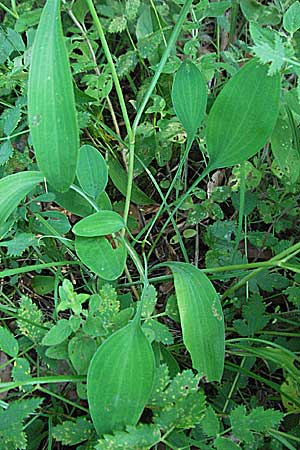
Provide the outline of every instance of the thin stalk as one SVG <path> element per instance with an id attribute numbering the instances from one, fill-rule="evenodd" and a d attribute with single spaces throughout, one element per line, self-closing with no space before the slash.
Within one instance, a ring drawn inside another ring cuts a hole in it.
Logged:
<path id="1" fill-rule="evenodd" d="M 67 260 L 63 261 L 53 261 L 53 262 L 30 265 L 22 267 L 11 269 L 7 269 L 0 272 L 0 278 L 12 276 L 19 274 L 30 272 L 43 269 L 62 266 L 73 265 L 81 265 L 83 264 L 79 261 L 70 261 Z"/>
<path id="2" fill-rule="evenodd" d="M 245 191 L 246 187 L 245 172 L 245 162 L 242 162 L 240 166 L 240 178 L 239 207 L 238 224 L 238 228 L 236 237 L 236 241 L 234 251 L 232 256 L 232 260 L 233 260 L 235 256 L 241 239 L 243 223 L 244 212 L 245 204 Z"/>
<path id="3" fill-rule="evenodd" d="M 135 136 L 132 130 L 126 106 L 125 101 L 116 70 L 110 50 L 106 40 L 105 35 L 103 29 L 92 0 L 86 0 L 88 6 L 92 17 L 98 32 L 99 37 L 109 66 L 111 71 L 113 80 L 118 98 L 127 133 L 129 142 L 128 148 L 129 150 L 128 177 L 127 189 L 125 202 L 124 213 L 124 221 L 126 225 L 127 223 L 129 213 L 131 194 L 133 181 L 134 161 L 134 152 Z"/>
<path id="4" fill-rule="evenodd" d="M 23 386 L 32 385 L 46 384 L 61 383 L 78 383 L 86 380 L 86 376 L 76 375 L 63 375 L 59 376 L 53 376 L 37 377 L 21 381 L 15 382 L 0 382 L 0 393 L 6 392 L 12 389 L 15 389 Z"/>
<path id="5" fill-rule="evenodd" d="M 24 130 L 8 136 L 6 136 L 2 138 L 0 138 L 0 142 L 2 141 L 6 141 L 11 139 L 12 138 L 25 134 L 29 133 L 30 130 L 28 129 L 29 130 Z"/>
<path id="6" fill-rule="evenodd" d="M 166 229 L 172 218 L 176 213 L 180 207 L 195 188 L 209 172 L 210 172 L 212 168 L 208 166 L 196 180 L 188 190 L 181 198 L 177 203 L 172 213 L 169 217 L 164 224 L 157 237 L 150 250 L 148 254 L 148 258 L 149 258 L 161 237 L 165 229 Z"/>
<path id="7" fill-rule="evenodd" d="M 271 263 L 275 263 L 274 266 L 278 266 L 279 268 L 281 267 L 281 263 L 284 263 L 285 258 L 286 258 L 291 254 L 295 254 L 299 252 L 300 250 L 300 241 L 296 244 L 292 245 L 292 246 L 271 258 L 268 262 Z M 252 278 L 264 269 L 264 267 L 260 267 L 248 274 L 244 277 L 237 283 L 232 286 L 225 291 L 221 298 L 221 300 L 223 300 L 228 296 L 235 292 L 235 291 L 241 287 L 246 283 Z"/>
<path id="8" fill-rule="evenodd" d="M 180 177 L 183 167 L 188 156 L 190 149 L 192 145 L 193 141 L 192 139 L 188 139 L 186 147 L 183 155 L 180 159 L 180 161 L 174 177 L 172 181 L 164 198 L 162 196 L 163 203 L 159 208 L 150 224 L 146 235 L 143 241 L 147 241 L 150 234 L 152 230 L 154 225 L 161 214 L 163 210 L 164 206 L 165 206 L 171 218 L 171 220 L 173 220 L 173 216 L 171 215 L 169 207 L 167 203 L 166 202 L 176 183 L 178 178 Z M 148 175 L 150 174 L 147 171 Z M 139 239 L 139 236 L 136 238 Z"/>
<path id="9" fill-rule="evenodd" d="M 88 196 L 77 186 L 73 184 L 70 187 L 70 189 L 74 190 L 76 192 L 84 198 L 93 208 L 97 212 L 101 211 L 100 210 L 100 209 L 96 203 Z"/>
<path id="10" fill-rule="evenodd" d="M 0 8 L 1 8 L 9 14 L 16 19 L 20 18 L 18 17 L 20 16 L 16 13 L 10 10 L 6 5 L 1 2 L 0 3 Z"/>
<path id="11" fill-rule="evenodd" d="M 137 112 L 133 125 L 133 133 L 135 134 L 139 123 L 145 108 L 151 96 L 159 78 L 161 74 L 163 68 L 177 39 L 187 14 L 192 4 L 192 0 L 186 0 L 186 1 L 180 13 L 177 21 L 174 28 L 160 62 L 153 77 L 150 85 Z"/>
<path id="12" fill-rule="evenodd" d="M 139 162 L 151 180 L 158 192 L 163 202 L 161 206 L 151 224 L 151 226 L 148 231 L 147 234 L 144 239 L 144 242 L 146 242 L 151 231 L 152 227 L 155 222 L 156 218 L 160 215 L 158 213 L 162 210 L 162 206 L 166 206 L 165 207 L 170 216 L 172 215 L 170 208 L 166 201 L 168 194 L 169 190 L 166 195 L 167 196 L 164 196 L 159 186 L 151 172 L 144 164 L 142 160 L 139 158 L 137 158 Z M 173 217 L 171 219 L 172 224 L 182 251 L 183 257 L 188 264 L 189 260 L 188 255 L 186 250 L 182 239 L 176 223 Z M 173 182 L 177 175 L 178 173 L 178 169 L 174 179 L 173 178 Z"/>

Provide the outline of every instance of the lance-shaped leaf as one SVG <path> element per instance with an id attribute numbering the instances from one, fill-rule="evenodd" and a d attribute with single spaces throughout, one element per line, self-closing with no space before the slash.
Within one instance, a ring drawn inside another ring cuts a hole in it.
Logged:
<path id="1" fill-rule="evenodd" d="M 79 182 L 82 188 L 86 194 L 92 196 L 90 197 L 96 198 L 100 193 L 104 191 L 108 180 L 108 171 L 105 159 L 97 149 L 90 145 L 85 145 L 80 148 L 79 152 L 79 156 L 76 174 Z"/>
<path id="2" fill-rule="evenodd" d="M 117 189 L 126 197 L 127 185 L 127 181 L 128 179 L 127 174 L 121 165 L 118 160 L 110 156 L 108 158 L 108 164 L 109 176 L 111 180 Z M 154 203 L 152 199 L 147 196 L 134 182 L 132 188 L 131 201 L 139 205 L 149 205 Z"/>
<path id="3" fill-rule="evenodd" d="M 149 398 L 152 390 L 155 368 L 154 355 L 150 344 L 142 330 L 139 321 L 135 319 L 125 327 L 110 336 L 99 348 L 93 358 L 90 365 L 87 378 L 87 390 L 90 413 L 98 435 L 110 434 L 114 431 L 124 429 L 126 425 L 135 425 L 138 421 Z"/>
<path id="4" fill-rule="evenodd" d="M 79 221 L 73 228 L 73 233 L 78 236 L 89 237 L 103 236 L 112 234 L 119 231 L 125 227 L 124 220 L 120 215 L 113 211 L 104 210 L 93 214 Z"/>
<path id="5" fill-rule="evenodd" d="M 43 180 L 43 176 L 41 172 L 35 171 L 28 171 L 26 172 L 21 172 L 5 177 L 0 180 L 0 224 L 6 221 L 12 212 L 16 209 L 18 205 L 23 199 L 37 184 Z"/>
<path id="6" fill-rule="evenodd" d="M 211 170 L 216 168 L 227 167 L 243 162 L 253 156 L 259 149 L 263 147 L 271 135 L 277 119 L 279 111 L 280 87 L 280 75 L 268 76 L 268 66 L 259 64 L 256 59 L 252 59 L 227 82 L 215 101 L 209 114 L 207 125 L 207 147 L 210 160 L 209 165 Z"/>
<path id="7" fill-rule="evenodd" d="M 203 119 L 205 113 L 207 100 L 207 89 L 205 80 L 200 71 L 194 63 L 187 59 L 181 64 L 181 65 L 175 76 L 172 89 L 172 102 L 177 116 L 187 133 L 189 142 L 192 142 L 197 131 Z"/>
<path id="8" fill-rule="evenodd" d="M 81 261 L 95 273 L 104 279 L 109 281 L 117 279 L 122 273 L 124 269 L 127 255 L 126 247 L 123 241 L 115 240 L 112 244 L 105 236 L 89 237 L 76 236 L 75 243 L 76 252 Z"/>
<path id="9" fill-rule="evenodd" d="M 76 171 L 79 145 L 79 134 L 76 116 L 73 87 L 69 61 L 62 29 L 60 14 L 60 0 L 48 0 L 43 10 L 35 38 L 29 75 L 28 100 L 29 127 L 38 164 L 41 170 L 51 185 L 60 192 L 65 192 L 74 180 Z"/>
<path id="10" fill-rule="evenodd" d="M 169 263 L 165 264 L 172 270 L 174 277 L 174 281 L 179 312 L 183 334 L 183 340 L 185 345 L 191 356 L 193 367 L 198 371 L 201 376 L 205 376 L 209 381 L 220 380 L 222 376 L 224 365 L 225 337 L 224 324 L 224 318 L 219 298 L 212 284 L 205 274 L 199 269 L 187 263 Z"/>

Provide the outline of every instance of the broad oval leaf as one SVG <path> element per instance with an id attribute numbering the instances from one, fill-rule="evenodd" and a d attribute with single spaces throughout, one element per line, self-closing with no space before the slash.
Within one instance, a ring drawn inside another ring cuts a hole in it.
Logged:
<path id="1" fill-rule="evenodd" d="M 79 221 L 73 228 L 73 233 L 78 236 L 89 237 L 103 236 L 112 234 L 119 231 L 126 226 L 123 219 L 120 215 L 113 211 L 107 211 L 103 210 L 95 213 Z"/>
<path id="2" fill-rule="evenodd" d="M 25 172 L 21 172 L 14 174 L 5 177 L 0 180 L 0 224 L 6 221 L 12 212 L 16 209 L 18 205 L 23 199 L 38 183 L 43 181 L 43 176 L 41 172 L 35 171 L 29 171 Z"/>
<path id="3" fill-rule="evenodd" d="M 110 156 L 108 158 L 108 164 L 109 176 L 111 180 L 117 189 L 126 197 L 127 186 L 127 182 L 128 178 L 125 171 L 121 165 L 118 160 Z M 131 201 L 139 205 L 150 205 L 154 203 L 152 199 L 145 194 L 134 182 L 132 186 Z"/>
<path id="4" fill-rule="evenodd" d="M 103 157 L 99 151 L 94 147 L 90 145 L 83 145 L 80 149 L 76 174 L 79 182 L 84 192 L 91 197 L 96 198 L 100 193 L 104 191 L 107 184 L 108 178 L 108 171 L 105 159 Z"/>
<path id="5" fill-rule="evenodd" d="M 87 392 L 90 412 L 94 425 L 99 436 L 123 429 L 127 425 L 135 425 L 138 421 L 149 398 L 152 390 L 155 368 L 154 355 L 150 344 L 143 332 L 139 321 L 135 320 L 109 337 L 99 348 L 93 358 L 90 365 L 87 378 Z"/>
<path id="6" fill-rule="evenodd" d="M 95 273 L 102 278 L 109 281 L 117 279 L 122 273 L 124 269 L 127 255 L 127 253 L 124 241 L 114 241 L 113 245 L 117 248 L 113 248 L 109 240 L 102 236 L 94 237 L 88 237 L 76 236 L 75 243 L 76 252 L 81 261 Z"/>
<path id="7" fill-rule="evenodd" d="M 271 135 L 277 119 L 279 111 L 280 87 L 280 75 L 268 76 L 268 67 L 258 63 L 256 59 L 252 59 L 236 74 L 227 83 L 215 101 L 209 114 L 207 125 L 207 148 L 210 160 L 209 165 L 210 169 L 233 166 L 250 158 L 265 144 Z"/>
<path id="8" fill-rule="evenodd" d="M 41 170 L 51 185 L 61 192 L 66 191 L 74 180 L 76 171 L 79 145 L 79 133 L 76 116 L 74 94 L 70 66 L 63 33 L 60 15 L 60 0 L 47 0 L 41 16 L 34 43 L 32 54 L 32 59 L 29 73 L 28 102 L 29 128 L 38 164 Z"/>
<path id="9" fill-rule="evenodd" d="M 191 356 L 194 369 L 198 371 L 201 376 L 205 376 L 210 381 L 221 380 L 224 367 L 225 338 L 224 319 L 222 310 L 218 295 L 209 279 L 201 270 L 190 264 L 184 263 L 168 263 L 166 265 L 172 270 L 174 277 L 174 281 L 179 312 L 183 334 L 183 340 L 185 345 Z"/>
<path id="10" fill-rule="evenodd" d="M 93 213 L 94 209 L 88 201 L 77 192 L 70 188 L 69 190 L 63 193 L 60 193 L 50 186 L 50 190 L 55 194 L 55 202 L 67 210 L 78 216 L 83 217 L 87 216 Z M 110 200 L 106 192 L 102 192 L 96 199 L 95 202 L 100 209 L 110 210 L 112 208 Z"/>
<path id="11" fill-rule="evenodd" d="M 205 80 L 202 74 L 195 64 L 187 58 L 181 65 L 175 76 L 172 89 L 172 100 L 174 109 L 177 116 L 187 133 L 189 141 L 192 141 L 204 117 L 207 100 L 207 89 Z"/>

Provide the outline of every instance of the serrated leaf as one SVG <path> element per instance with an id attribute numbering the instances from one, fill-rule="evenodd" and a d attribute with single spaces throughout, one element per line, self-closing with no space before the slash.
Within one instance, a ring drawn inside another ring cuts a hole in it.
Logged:
<path id="1" fill-rule="evenodd" d="M 253 49 L 254 53 L 258 58 L 262 64 L 272 63 L 271 64 L 268 71 L 268 75 L 271 76 L 280 71 L 283 67 L 286 61 L 286 51 L 284 45 L 280 36 L 276 34 L 275 37 L 274 44 L 271 45 L 267 42 L 263 42 L 254 46 Z"/>
<path id="2" fill-rule="evenodd" d="M 124 221 L 122 217 L 117 213 L 113 211 L 99 211 L 83 219 L 76 223 L 72 230 L 76 236 L 89 237 L 93 237 L 109 235 L 119 231 L 125 227 Z"/>
<path id="3" fill-rule="evenodd" d="M 60 0 L 48 0 L 44 6 L 35 38 L 29 75 L 28 96 L 28 112 L 30 132 L 38 164 L 41 170 L 51 185 L 61 192 L 65 192 L 74 181 L 77 164 L 79 144 L 79 134 L 76 116 L 74 92 L 70 65 L 64 39 L 60 14 Z"/>
<path id="4" fill-rule="evenodd" d="M 65 319 L 61 319 L 51 329 L 47 332 L 42 341 L 42 345 L 53 346 L 53 345 L 57 345 L 61 343 L 67 339 L 71 334 L 72 333 L 72 329 L 70 326 L 69 321 Z"/>
<path id="5" fill-rule="evenodd" d="M 136 427 L 130 426 L 126 426 L 126 431 L 117 431 L 112 435 L 104 435 L 104 438 L 99 441 L 95 448 L 97 450 L 139 450 L 147 450 L 160 441 L 160 431 L 158 426 L 150 424 L 141 424 Z"/>
<path id="6" fill-rule="evenodd" d="M 8 241 L 4 241 L 0 242 L 0 247 L 4 246 L 8 248 L 7 249 L 8 255 L 13 257 L 17 256 L 21 256 L 26 249 L 30 246 L 31 246 L 37 242 L 37 240 L 34 234 L 25 232 L 23 233 L 19 233 L 12 239 Z"/>
<path id="7" fill-rule="evenodd" d="M 294 33 L 298 30 L 300 29 L 300 2 L 298 1 L 294 1 L 287 10 L 284 14 L 283 19 L 283 26 L 286 31 L 293 34 Z"/>
<path id="8" fill-rule="evenodd" d="M 254 441 L 254 432 L 267 432 L 273 428 L 277 429 L 284 415 L 280 412 L 270 408 L 266 410 L 263 409 L 263 407 L 259 407 L 252 409 L 248 415 L 244 404 L 236 408 L 232 411 L 230 415 L 230 419 L 234 435 L 242 441 L 249 445 L 251 445 Z"/>
<path id="9" fill-rule="evenodd" d="M 32 399 L 20 400 L 11 402 L 6 410 L 0 410 L 0 431 L 7 429 L 14 424 L 20 424 L 26 417 L 34 412 L 34 410 L 38 408 L 42 401 L 41 397 L 31 398 Z"/>
<path id="10" fill-rule="evenodd" d="M 207 437 L 216 437 L 220 431 L 220 423 L 218 418 L 215 412 L 212 407 L 213 406 L 209 406 L 206 410 L 203 418 L 201 422 L 201 427 Z"/>
<path id="11" fill-rule="evenodd" d="M 0 145 L 0 165 L 2 165 L 6 163 L 12 155 L 13 153 L 13 148 L 11 143 L 10 140 L 6 140 L 5 142 Z"/>
<path id="12" fill-rule="evenodd" d="M 194 138 L 196 133 L 204 117 L 207 99 L 207 89 L 205 80 L 202 74 L 195 64 L 189 60 L 187 58 L 181 65 L 175 76 L 172 89 L 172 101 L 176 114 L 187 133 L 190 143 Z"/>
<path id="13" fill-rule="evenodd" d="M 222 376 L 224 365 L 225 339 L 224 322 L 223 314 L 219 298 L 212 284 L 205 274 L 197 268 L 187 263 L 169 263 L 165 264 L 172 270 L 174 277 L 174 281 L 177 300 L 183 333 L 183 341 L 191 356 L 193 367 L 198 371 L 201 376 L 205 376 L 209 381 L 220 380 Z"/>
<path id="14" fill-rule="evenodd" d="M 12 370 L 12 374 L 13 380 L 17 382 L 20 381 L 24 381 L 30 379 L 31 379 L 31 374 L 30 365 L 27 359 L 25 358 L 16 358 L 13 369 Z M 24 389 L 26 387 L 24 386 L 21 388 Z M 31 387 L 28 388 L 31 389 Z"/>
<path id="15" fill-rule="evenodd" d="M 77 168 L 76 173 L 78 180 L 84 192 L 91 197 L 96 198 L 100 193 L 104 191 L 107 184 L 108 178 L 108 173 L 107 166 L 105 160 L 99 151 L 94 147 L 90 145 L 83 145 L 79 151 L 79 155 Z"/>
<path id="16" fill-rule="evenodd" d="M 168 345 L 173 344 L 174 340 L 172 333 L 169 330 L 167 326 L 153 319 L 149 319 L 151 320 L 146 320 L 143 325 L 143 329 L 147 335 L 147 331 L 150 330 L 153 332 L 153 340 L 157 342 L 161 342 L 166 345 Z"/>
<path id="17" fill-rule="evenodd" d="M 14 131 L 17 126 L 17 125 L 20 120 L 21 116 L 21 112 L 20 107 L 15 107 L 10 109 L 9 108 L 8 112 L 5 117 L 4 128 L 4 132 L 6 136 L 8 136 Z"/>
<path id="18" fill-rule="evenodd" d="M 60 442 L 64 445 L 74 445 L 78 444 L 87 440 L 91 437 L 93 430 L 93 424 L 84 417 L 78 417 L 73 421 L 64 421 L 61 425 L 57 425 L 53 428 L 52 432 L 55 439 Z"/>
<path id="19" fill-rule="evenodd" d="M 205 409 L 205 395 L 200 391 L 198 391 L 185 396 L 175 397 L 174 402 L 170 407 L 164 408 L 156 414 L 154 421 L 161 428 L 165 430 L 172 428 L 183 429 L 188 428 L 192 428 L 202 420 Z"/>
<path id="20" fill-rule="evenodd" d="M 93 358 L 89 368 L 87 380 L 87 388 L 90 413 L 99 436 L 118 430 L 122 430 L 127 425 L 136 425 L 150 396 L 154 379 L 155 362 L 152 349 L 140 326 L 139 322 L 135 319 L 125 327 L 110 336 L 99 348 Z"/>
<path id="21" fill-rule="evenodd" d="M 18 342 L 13 335 L 7 328 L 1 327 L 0 328 L 0 348 L 3 352 L 12 357 L 16 357 L 18 353 L 19 349 L 19 347 Z"/>
<path id="22" fill-rule="evenodd" d="M 11 175 L 5 177 L 0 180 L 0 224 L 6 221 L 12 212 L 16 209 L 18 205 L 24 198 L 37 184 L 43 180 L 43 177 L 41 173 L 36 171 L 29 171 L 25 172 L 21 172 Z"/>
<path id="23" fill-rule="evenodd" d="M 247 160 L 263 147 L 267 140 L 271 135 L 277 119 L 279 110 L 280 86 L 280 75 L 268 76 L 268 68 L 258 63 L 257 59 L 252 59 L 247 63 L 228 81 L 215 101 L 210 111 L 207 124 L 207 148 L 210 160 L 209 165 L 210 169 L 233 166 Z"/>
<path id="24" fill-rule="evenodd" d="M 104 236 L 96 237 L 86 237 L 76 236 L 75 243 L 76 252 L 81 261 L 94 272 L 102 278 L 109 281 L 117 279 L 122 273 L 124 269 L 127 255 L 126 247 L 123 241 L 118 241 L 114 244 L 115 249 L 111 244 Z"/>
<path id="25" fill-rule="evenodd" d="M 43 315 L 42 313 L 29 297 L 23 296 L 20 302 L 18 310 L 18 315 L 17 324 L 20 332 L 34 342 L 39 344 L 44 335 L 45 335 L 46 331 L 43 325 Z"/>

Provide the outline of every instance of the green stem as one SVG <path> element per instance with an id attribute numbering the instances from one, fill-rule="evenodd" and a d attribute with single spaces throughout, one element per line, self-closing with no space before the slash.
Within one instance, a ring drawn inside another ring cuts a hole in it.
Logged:
<path id="1" fill-rule="evenodd" d="M 55 267 L 71 265 L 79 265 L 83 264 L 79 261 L 72 261 L 64 260 L 66 261 L 61 261 L 38 264 L 32 265 L 11 269 L 7 269 L 0 272 L 0 278 L 11 276 L 13 276 L 19 274 L 40 270 L 48 268 Z"/>
<path id="2" fill-rule="evenodd" d="M 153 244 L 148 254 L 148 258 L 150 257 L 153 251 L 161 237 L 165 229 L 166 229 L 172 218 L 186 199 L 192 192 L 211 170 L 212 169 L 209 165 L 196 180 L 188 190 L 181 198 L 177 203 L 172 213 L 166 221 L 163 226 Z"/>
<path id="3" fill-rule="evenodd" d="M 278 266 L 279 268 L 281 267 L 281 263 L 284 263 L 284 258 L 288 257 L 291 254 L 295 253 L 295 254 L 300 251 L 300 242 L 297 242 L 299 243 L 293 245 L 287 249 L 276 255 L 269 260 L 268 263 L 275 263 L 274 266 Z M 232 286 L 225 291 L 221 298 L 221 300 L 222 300 L 233 293 L 261 271 L 264 270 L 264 267 L 260 267 L 248 274 L 244 277 L 237 283 Z"/>
<path id="4" fill-rule="evenodd" d="M 242 162 L 240 166 L 240 188 L 239 205 L 238 226 L 234 251 L 232 256 L 232 260 L 234 259 L 236 252 L 238 249 L 239 243 L 241 239 L 243 223 L 244 212 L 245 202 L 245 191 L 246 187 L 245 172 L 245 162 Z"/>
<path id="5" fill-rule="evenodd" d="M 9 9 L 8 7 L 1 2 L 0 3 L 0 8 L 1 8 L 9 14 L 16 19 L 20 18 L 19 17 L 18 14 L 17 14 Z"/>
<path id="6" fill-rule="evenodd" d="M 4 382 L 0 383 L 0 393 L 6 392 L 9 390 L 18 388 L 23 386 L 30 385 L 48 384 L 59 383 L 67 383 L 71 382 L 74 383 L 78 383 L 86 380 L 86 376 L 77 375 L 63 375 L 61 376 L 55 376 L 37 377 L 30 379 L 25 380 L 16 382 Z"/>
<path id="7" fill-rule="evenodd" d="M 77 186 L 73 184 L 70 187 L 70 189 L 74 190 L 76 192 L 84 198 L 92 207 L 97 212 L 101 211 L 100 210 L 100 209 L 96 203 L 88 196 Z"/>
<path id="8" fill-rule="evenodd" d="M 160 62 L 155 73 L 147 92 L 146 93 L 138 110 L 133 124 L 133 130 L 134 136 L 140 120 L 146 106 L 151 96 L 159 78 L 163 68 L 168 58 L 173 46 L 177 39 L 187 14 L 192 4 L 192 0 L 186 0 L 186 1 L 180 13 L 177 21 L 174 28 Z"/>
<path id="9" fill-rule="evenodd" d="M 86 0 L 88 6 L 92 17 L 98 32 L 99 37 L 109 66 L 111 71 L 122 114 L 124 121 L 128 137 L 129 143 L 129 152 L 128 175 L 128 179 L 126 197 L 125 201 L 124 216 L 124 221 L 126 225 L 129 213 L 131 194 L 133 181 L 134 159 L 134 152 L 135 136 L 132 130 L 123 94 L 115 67 L 109 47 L 107 43 L 103 29 L 95 8 L 92 0 Z"/>

